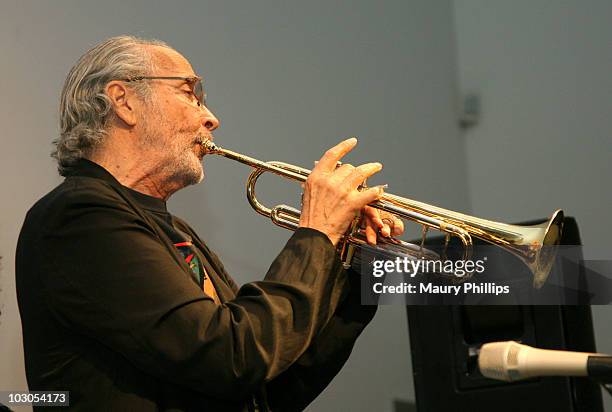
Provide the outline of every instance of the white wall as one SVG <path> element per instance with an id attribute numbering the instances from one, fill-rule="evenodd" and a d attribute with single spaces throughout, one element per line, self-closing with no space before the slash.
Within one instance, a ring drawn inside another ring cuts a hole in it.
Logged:
<path id="1" fill-rule="evenodd" d="M 57 100 L 66 73 L 82 52 L 106 37 L 125 33 L 162 38 L 183 52 L 204 76 L 211 106 L 221 119 L 222 127 L 216 135 L 218 143 L 266 159 L 281 159 L 310 167 L 325 149 L 349 135 L 359 135 L 361 144 L 349 160 L 356 162 L 381 160 L 386 167 L 378 181 L 390 184 L 390 191 L 461 210 L 469 209 L 464 149 L 455 121 L 456 73 L 450 1 L 319 1 L 297 2 L 109 1 L 104 2 L 7 0 L 0 3 L 0 43 L 3 54 L 0 69 L 0 120 L 3 127 L 0 182 L 4 189 L 0 228 L 0 254 L 5 256 L 0 301 L 5 304 L 0 321 L 0 390 L 24 389 L 20 330 L 14 291 L 14 246 L 25 212 L 33 202 L 60 181 L 48 154 L 57 131 Z M 207 183 L 178 194 L 171 201 L 171 210 L 188 219 L 219 254 L 239 283 L 259 278 L 289 235 L 255 215 L 244 201 L 243 184 L 249 169 L 218 159 L 206 159 Z M 348 365 L 311 409 L 319 411 L 361 410 L 391 411 L 392 398 L 413 399 L 406 317 L 403 307 L 383 307 L 359 343 Z M 269 185 L 266 190 L 275 195 L 285 191 L 286 186 Z"/>
<path id="2" fill-rule="evenodd" d="M 610 260 L 612 221 L 609 217 L 612 195 L 609 182 L 612 172 L 612 2 L 606 0 L 570 1 L 516 0 L 512 1 L 456 0 L 454 4 L 460 88 L 463 93 L 477 92 L 482 97 L 482 121 L 465 133 L 469 184 L 474 214 L 508 220 L 523 220 L 549 215 L 555 208 L 564 208 L 566 214 L 577 218 L 585 250 L 585 258 Z M 609 306 L 595 306 L 593 310 L 598 351 L 612 353 L 611 311 Z M 607 410 L 612 410 L 612 398 L 604 394 Z"/>

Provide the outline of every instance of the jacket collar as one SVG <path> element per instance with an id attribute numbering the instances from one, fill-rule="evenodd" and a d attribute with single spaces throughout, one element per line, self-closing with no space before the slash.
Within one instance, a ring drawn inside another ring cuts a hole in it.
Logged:
<path id="1" fill-rule="evenodd" d="M 87 159 L 82 158 L 78 160 L 68 173 L 67 172 L 66 177 L 75 176 L 82 176 L 100 179 L 123 191 L 127 191 L 131 196 L 140 206 L 146 209 L 158 212 L 167 213 L 167 209 L 166 202 L 161 199 L 141 193 L 121 184 L 110 172 L 100 165 Z"/>
<path id="2" fill-rule="evenodd" d="M 66 175 L 66 177 L 77 176 L 82 176 L 95 178 L 103 180 L 114 185 L 122 186 L 115 178 L 113 175 L 104 168 L 98 164 L 94 162 L 87 159 L 81 158 L 72 166 Z"/>

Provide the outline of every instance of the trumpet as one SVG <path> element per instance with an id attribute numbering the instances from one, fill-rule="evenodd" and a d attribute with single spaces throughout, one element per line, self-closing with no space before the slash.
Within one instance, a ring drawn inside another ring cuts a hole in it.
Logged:
<path id="1" fill-rule="evenodd" d="M 458 237 L 464 248 L 462 259 L 467 260 L 472 256 L 473 243 L 472 236 L 502 248 L 519 258 L 529 269 L 533 277 L 533 285 L 537 290 L 544 285 L 554 263 L 563 228 L 563 210 L 556 210 L 545 223 L 527 226 L 502 223 L 471 216 L 392 194 L 384 193 L 380 199 L 368 205 L 402 218 L 413 221 L 423 226 L 421 244 L 417 245 L 392 238 L 385 240 L 381 246 L 376 246 L 382 251 L 406 255 L 416 258 L 433 259 L 439 258 L 437 254 L 423 247 L 427 233 L 430 228 L 445 233 L 445 249 L 452 236 Z M 202 142 L 205 153 L 219 155 L 239 162 L 254 168 L 247 180 L 246 190 L 249 203 L 256 212 L 271 219 L 274 224 L 294 231 L 299 227 L 300 210 L 283 204 L 270 208 L 260 203 L 256 196 L 255 187 L 258 179 L 263 173 L 268 172 L 299 182 L 305 182 L 311 171 L 307 169 L 287 163 L 275 161 L 265 162 L 218 146 L 209 140 Z M 356 250 L 360 248 L 369 247 L 359 221 L 355 220 L 339 243 L 340 259 L 345 267 L 350 267 Z M 466 280 L 472 274 L 467 274 L 459 280 Z"/>

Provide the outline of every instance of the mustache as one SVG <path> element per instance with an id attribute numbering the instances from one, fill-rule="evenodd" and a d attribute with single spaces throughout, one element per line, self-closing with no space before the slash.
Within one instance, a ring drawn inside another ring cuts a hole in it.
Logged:
<path id="1" fill-rule="evenodd" d="M 212 134 L 201 134 L 197 135 L 194 141 L 197 144 L 203 145 L 206 141 L 212 141 L 214 137 L 213 138 Z"/>

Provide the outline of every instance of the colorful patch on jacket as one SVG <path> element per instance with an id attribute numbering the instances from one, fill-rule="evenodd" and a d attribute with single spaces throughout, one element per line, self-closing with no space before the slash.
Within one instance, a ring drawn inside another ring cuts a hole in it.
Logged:
<path id="1" fill-rule="evenodd" d="M 202 268 L 202 265 L 196 253 L 192 242 L 187 241 L 174 244 L 181 254 L 183 256 L 184 260 L 189 267 L 195 279 L 201 287 L 203 287 L 203 283 L 206 277 L 206 276 Z"/>

